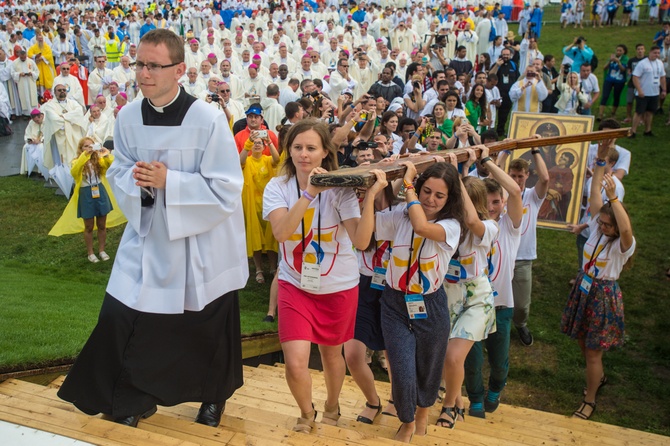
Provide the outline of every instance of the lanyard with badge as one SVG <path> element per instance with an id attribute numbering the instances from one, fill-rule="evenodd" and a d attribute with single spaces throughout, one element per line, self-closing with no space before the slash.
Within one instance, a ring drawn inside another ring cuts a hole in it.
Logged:
<path id="1" fill-rule="evenodd" d="M 99 186 L 100 182 L 96 172 L 94 172 L 94 176 L 92 179 L 90 173 L 87 174 L 87 180 L 88 180 L 91 187 L 91 192 L 92 198 L 96 199 L 100 198 L 100 190 Z M 94 177 L 95 181 L 92 181 Z"/>
<path id="2" fill-rule="evenodd" d="M 304 216 L 301 220 L 302 265 L 301 270 L 301 288 L 310 291 L 318 291 L 320 288 L 320 279 L 321 275 L 320 266 L 321 245 L 320 247 L 321 237 L 321 226 L 320 193 L 318 196 L 318 217 L 317 236 L 316 263 L 309 263 L 305 261 L 305 231 Z M 301 196 L 300 189 L 297 178 L 296 179 L 296 183 L 298 198 Z"/>
<path id="3" fill-rule="evenodd" d="M 425 303 L 422 294 L 408 294 L 410 281 L 412 253 L 414 249 L 413 247 L 414 239 L 414 230 L 412 230 L 411 237 L 411 241 L 409 247 L 409 253 L 407 271 L 405 283 L 406 288 L 405 291 L 405 301 L 408 313 L 410 319 L 427 319 L 427 312 Z M 419 278 L 419 285 L 421 282 L 421 269 L 420 260 L 422 251 L 425 245 L 426 239 L 424 238 L 418 252 L 417 261 L 418 266 L 417 271 Z"/>
<path id="4" fill-rule="evenodd" d="M 602 233 L 599 238 L 592 251 L 590 260 L 584 267 L 584 275 L 579 287 L 580 291 L 588 294 L 592 285 L 593 279 L 589 273 L 591 268 L 596 265 L 597 258 L 604 249 L 606 247 L 607 243 L 598 250 L 598 247 L 603 236 Z"/>
<path id="5" fill-rule="evenodd" d="M 377 290 L 384 290 L 386 283 L 386 273 L 387 269 L 384 265 L 383 258 L 384 254 L 388 254 L 388 260 L 390 260 L 392 248 L 390 246 L 390 242 L 387 241 L 381 244 L 383 247 L 384 243 L 389 243 L 389 247 L 385 249 L 383 253 L 380 256 L 380 264 L 375 266 L 375 259 L 377 256 L 377 251 L 373 256 L 373 260 L 372 264 L 373 268 L 373 275 L 371 281 L 370 287 Z M 393 208 L 389 205 L 389 211 Z"/>

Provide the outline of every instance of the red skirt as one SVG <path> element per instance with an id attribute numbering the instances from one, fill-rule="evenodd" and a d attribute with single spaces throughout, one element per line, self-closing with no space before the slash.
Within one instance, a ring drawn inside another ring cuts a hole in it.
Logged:
<path id="1" fill-rule="evenodd" d="M 358 285 L 350 289 L 329 294 L 313 294 L 298 288 L 288 282 L 280 280 L 278 284 L 278 320 L 279 338 L 281 343 L 297 340 L 306 340 L 321 345 L 339 345 L 353 338 L 355 326 L 358 301 Z"/>

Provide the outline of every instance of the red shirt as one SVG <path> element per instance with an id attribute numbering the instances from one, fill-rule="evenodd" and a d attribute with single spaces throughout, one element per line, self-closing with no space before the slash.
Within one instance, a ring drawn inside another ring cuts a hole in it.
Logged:
<path id="1" fill-rule="evenodd" d="M 245 129 L 239 132 L 235 136 L 235 140 L 237 148 L 239 153 L 244 150 L 244 146 L 246 142 L 249 138 L 251 131 L 248 126 Z M 260 130 L 268 130 L 268 136 L 270 140 L 274 145 L 276 150 L 279 150 L 278 142 L 278 138 L 276 134 L 270 130 L 269 131 L 265 125 L 261 124 Z M 263 152 L 264 155 L 272 156 L 270 152 L 269 147 L 266 147 Z"/>

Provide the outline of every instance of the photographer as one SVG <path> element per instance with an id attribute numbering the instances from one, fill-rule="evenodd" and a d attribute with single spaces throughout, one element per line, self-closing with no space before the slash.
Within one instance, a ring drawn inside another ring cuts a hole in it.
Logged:
<path id="1" fill-rule="evenodd" d="M 519 77 L 519 73 L 517 69 L 517 65 L 511 59 L 512 55 L 510 48 L 505 48 L 502 52 L 500 57 L 489 72 L 498 76 L 498 82 L 497 86 L 500 92 L 502 102 L 498 110 L 498 120 L 496 132 L 500 135 L 506 135 L 505 128 L 509 114 L 512 108 L 512 102 L 510 98 L 510 91 L 512 87 L 516 82 Z"/>
<path id="2" fill-rule="evenodd" d="M 551 79 L 552 89 L 550 93 L 543 102 L 542 107 L 543 112 L 548 113 L 556 113 L 556 109 L 554 107 L 559 98 L 560 93 L 556 85 L 559 78 L 559 73 L 555 66 L 556 60 L 554 56 L 549 54 L 544 56 L 542 72 Z M 561 76 L 566 76 L 571 70 L 570 65 L 563 65 L 561 68 L 562 72 Z"/>
<path id="3" fill-rule="evenodd" d="M 245 128 L 235 134 L 235 142 L 239 153 L 243 150 L 251 150 L 253 147 L 253 141 L 251 137 L 252 132 L 256 132 L 255 137 L 263 139 L 269 138 L 274 147 L 279 147 L 277 135 L 263 124 L 263 111 L 260 104 L 251 104 L 246 112 L 246 120 L 247 124 Z M 267 155 L 271 155 L 269 147 L 266 147 L 263 154 Z"/>
<path id="4" fill-rule="evenodd" d="M 548 93 L 547 88 L 533 65 L 529 65 L 526 69 L 523 77 L 512 86 L 509 94 L 510 98 L 513 102 L 513 111 L 519 111 L 540 113 L 541 109 L 541 102 L 547 97 Z"/>
<path id="5" fill-rule="evenodd" d="M 563 48 L 563 54 L 572 60 L 571 70 L 575 72 L 579 72 L 582 65 L 586 63 L 590 63 L 594 55 L 594 53 L 592 49 L 586 45 L 586 39 L 580 36 L 574 39 L 573 43 Z"/>
<path id="6" fill-rule="evenodd" d="M 418 119 L 426 103 L 423 97 L 423 88 L 421 76 L 417 75 L 414 75 L 411 80 L 412 88 L 411 92 L 404 95 L 403 98 L 406 108 L 406 114 L 408 118 Z"/>

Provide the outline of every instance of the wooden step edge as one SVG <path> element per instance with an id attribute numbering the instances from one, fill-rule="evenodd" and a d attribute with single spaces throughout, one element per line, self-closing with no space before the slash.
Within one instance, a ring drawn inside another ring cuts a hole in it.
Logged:
<path id="1" fill-rule="evenodd" d="M 4 419 L 13 416 L 21 417 L 24 421 L 17 423 L 44 431 L 75 438 L 86 435 L 89 440 L 84 440 L 97 443 L 103 440 L 109 440 L 121 444 L 126 444 L 140 446 L 154 446 L 158 445 L 173 446 L 191 446 L 197 444 L 189 441 L 181 440 L 132 428 L 82 414 L 57 409 L 50 406 L 0 394 L 0 418 Z"/>

